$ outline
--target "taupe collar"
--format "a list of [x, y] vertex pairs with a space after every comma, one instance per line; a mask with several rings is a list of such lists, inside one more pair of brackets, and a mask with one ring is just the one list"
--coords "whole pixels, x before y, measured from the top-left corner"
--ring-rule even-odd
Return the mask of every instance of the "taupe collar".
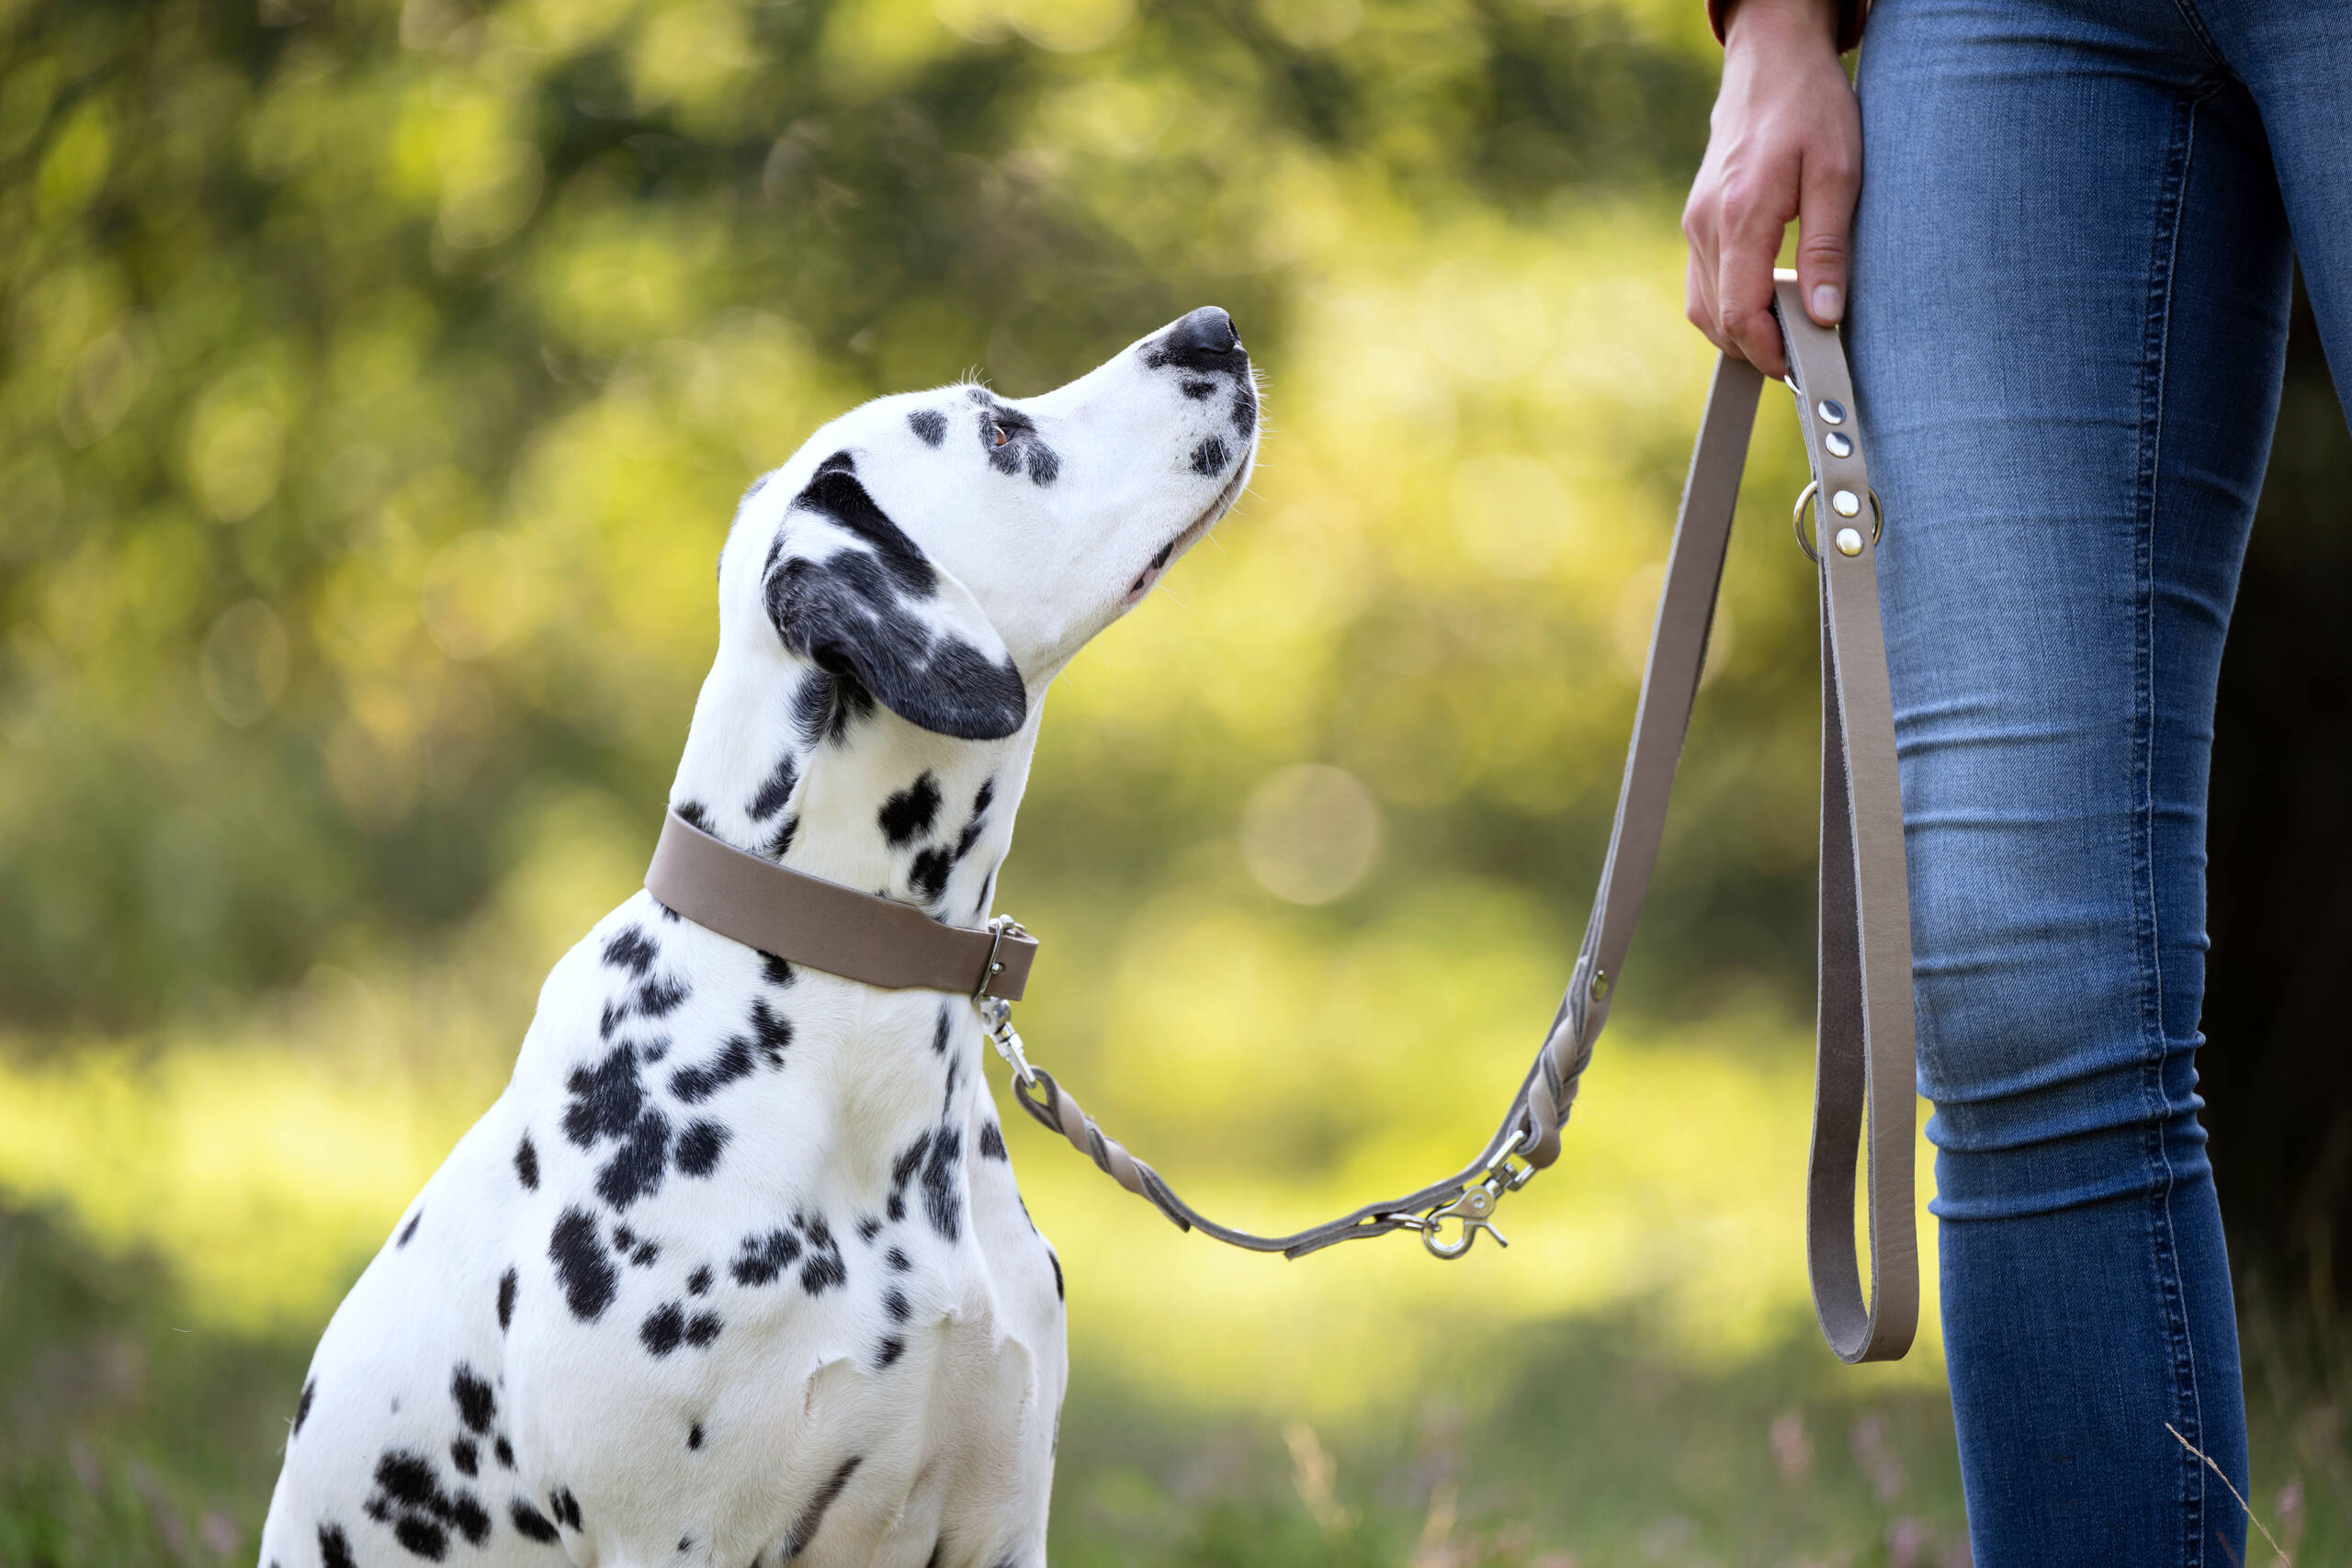
[[660, 903], [686, 919], [755, 949], [825, 973], [891, 989], [923, 988], [1009, 1001], [1021, 999], [1038, 943], [1006, 917], [978, 930], [945, 925], [915, 908], [775, 863], [738, 850], [673, 814], [667, 816], [644, 884]]

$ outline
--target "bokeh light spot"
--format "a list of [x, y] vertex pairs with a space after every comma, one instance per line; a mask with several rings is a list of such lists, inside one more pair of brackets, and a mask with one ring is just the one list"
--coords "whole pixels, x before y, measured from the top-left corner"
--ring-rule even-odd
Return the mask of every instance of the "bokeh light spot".
[[1370, 870], [1380, 850], [1383, 827], [1379, 807], [1361, 782], [1345, 770], [1323, 764], [1304, 764], [1280, 770], [1259, 785], [1245, 807], [1241, 830], [1242, 855], [1251, 874], [1266, 890], [1295, 903], [1313, 905], [1332, 901], [1354, 887]]

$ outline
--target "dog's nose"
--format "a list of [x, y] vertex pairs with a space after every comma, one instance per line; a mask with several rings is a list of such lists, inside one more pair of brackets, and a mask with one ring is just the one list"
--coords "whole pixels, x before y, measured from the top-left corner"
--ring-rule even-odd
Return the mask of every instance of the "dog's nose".
[[1229, 314], [1222, 308], [1208, 305], [1188, 313], [1172, 327], [1163, 343], [1171, 353], [1188, 355], [1219, 355], [1242, 352], [1241, 344]]

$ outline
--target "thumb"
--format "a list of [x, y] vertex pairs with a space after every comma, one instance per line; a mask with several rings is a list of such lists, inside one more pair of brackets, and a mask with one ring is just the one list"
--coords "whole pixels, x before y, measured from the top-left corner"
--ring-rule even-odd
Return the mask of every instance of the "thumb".
[[1850, 232], [1860, 184], [1858, 162], [1841, 147], [1809, 153], [1802, 168], [1799, 204], [1800, 238], [1795, 252], [1801, 296], [1813, 321], [1824, 326], [1835, 325], [1842, 319], [1847, 293]]

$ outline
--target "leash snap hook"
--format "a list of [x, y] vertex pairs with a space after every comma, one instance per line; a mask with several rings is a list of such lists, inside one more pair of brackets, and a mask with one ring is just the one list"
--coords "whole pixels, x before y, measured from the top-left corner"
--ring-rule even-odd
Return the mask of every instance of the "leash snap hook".
[[1039, 1081], [1037, 1076], [1026, 1060], [1023, 1041], [1011, 1023], [1011, 1003], [998, 998], [979, 997], [974, 1000], [989, 1038], [997, 1052], [1024, 1088], [1035, 1090]]
[[[1451, 1261], [1466, 1254], [1481, 1229], [1492, 1235], [1498, 1246], [1508, 1247], [1508, 1240], [1490, 1220], [1503, 1192], [1510, 1190], [1509, 1178], [1491, 1173], [1486, 1179], [1474, 1184], [1454, 1201], [1433, 1208], [1423, 1219], [1420, 1228], [1425, 1247], [1434, 1257]], [[1460, 1221], [1458, 1239], [1449, 1242], [1442, 1238], [1442, 1224], [1448, 1218]]]

